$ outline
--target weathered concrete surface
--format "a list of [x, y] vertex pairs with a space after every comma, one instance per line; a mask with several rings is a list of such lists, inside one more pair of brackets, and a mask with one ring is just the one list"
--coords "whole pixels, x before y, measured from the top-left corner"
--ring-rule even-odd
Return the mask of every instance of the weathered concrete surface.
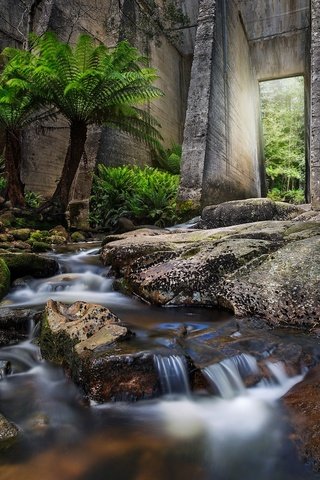
[[[201, 4], [189, 97], [184, 138], [180, 196], [182, 200], [190, 199], [199, 207], [223, 201], [264, 195], [265, 185], [261, 139], [260, 114], [258, 81], [296, 75], [304, 75], [306, 92], [306, 148], [307, 166], [306, 170], [307, 192], [309, 197], [309, 145], [310, 49], [310, 8], [308, 0], [202, 0]], [[319, 140], [317, 120], [320, 112], [316, 112], [318, 84], [311, 88], [314, 107], [314, 138], [311, 142], [311, 149], [314, 153], [311, 169], [315, 187], [319, 188], [318, 153], [313, 147]], [[319, 4], [314, 0], [312, 13], [313, 23], [313, 58], [314, 84], [317, 80], [319, 27], [317, 20]], [[206, 24], [207, 13], [212, 19]]]
[[160, 305], [200, 305], [225, 307], [239, 316], [257, 315], [265, 319], [272, 325], [292, 325], [302, 328], [312, 328], [319, 324], [320, 312], [319, 308], [320, 274], [320, 222], [297, 222], [293, 221], [261, 222], [210, 230], [168, 234], [150, 237], [125, 236], [113, 242], [111, 237], [103, 249], [102, 258], [105, 264], [111, 264], [115, 273], [123, 279], [117, 284], [135, 293], [149, 302]]
[[192, 71], [183, 147], [182, 176], [180, 196], [182, 200], [191, 199], [197, 204], [205, 205], [233, 199], [260, 196], [263, 189], [263, 177], [260, 165], [262, 154], [260, 146], [259, 107], [259, 90], [251, 60], [249, 46], [243, 26], [238, 14], [237, 2], [230, 1], [226, 2], [219, 0], [213, 1], [203, 0], [200, 6], [200, 11]]

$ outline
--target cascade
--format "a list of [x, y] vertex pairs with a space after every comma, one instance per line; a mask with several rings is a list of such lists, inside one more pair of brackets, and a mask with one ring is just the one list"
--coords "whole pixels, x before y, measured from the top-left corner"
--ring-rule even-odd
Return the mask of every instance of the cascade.
[[219, 363], [208, 366], [203, 369], [204, 374], [212, 386], [217, 389], [221, 397], [226, 398], [232, 398], [240, 394], [245, 394], [246, 390], [242, 377], [249, 375], [254, 375], [258, 373], [258, 368], [256, 360], [253, 356], [246, 354], [241, 354], [224, 360]]
[[188, 374], [184, 357], [176, 355], [163, 356], [158, 354], [154, 356], [154, 360], [155, 366], [158, 372], [162, 391], [163, 394], [183, 394], [188, 395], [190, 394], [190, 390]]

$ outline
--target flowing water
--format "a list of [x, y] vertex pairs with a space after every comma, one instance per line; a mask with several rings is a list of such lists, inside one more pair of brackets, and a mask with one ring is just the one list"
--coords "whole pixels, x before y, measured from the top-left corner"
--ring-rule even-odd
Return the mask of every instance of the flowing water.
[[248, 355], [240, 355], [205, 368], [203, 372], [216, 394], [191, 395], [185, 360], [173, 351], [175, 333], [183, 326], [189, 331], [202, 331], [214, 323], [221, 326], [227, 317], [212, 310], [192, 309], [157, 309], [140, 303], [112, 290], [112, 281], [99, 263], [96, 248], [79, 254], [59, 254], [60, 274], [45, 280], [27, 279], [11, 290], [4, 303], [12, 308], [42, 308], [47, 299], [52, 298], [67, 302], [81, 300], [107, 305], [136, 333], [135, 342], [142, 348], [156, 351], [160, 347], [168, 353], [155, 353], [154, 360], [160, 379], [164, 395], [159, 399], [134, 403], [107, 403], [89, 407], [83, 403], [80, 393], [63, 371], [41, 359], [39, 348], [31, 341], [36, 332], [30, 324], [30, 339], [19, 344], [0, 349], [0, 412], [17, 425], [21, 431], [19, 441], [8, 450], [0, 452], [0, 480], [233, 480], [303, 480], [317, 477], [309, 473], [299, 461], [289, 440], [289, 433], [279, 401], [280, 397], [303, 376], [288, 378], [282, 364], [268, 364], [271, 381], [261, 383], [252, 388], [246, 388], [243, 379], [248, 375], [257, 373], [258, 366], [254, 358]]

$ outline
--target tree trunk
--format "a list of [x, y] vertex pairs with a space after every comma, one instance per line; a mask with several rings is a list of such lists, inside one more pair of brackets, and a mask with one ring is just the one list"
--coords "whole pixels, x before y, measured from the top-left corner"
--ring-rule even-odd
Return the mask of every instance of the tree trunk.
[[68, 206], [71, 187], [78, 168], [84, 151], [87, 135], [87, 126], [84, 122], [76, 121], [71, 123], [70, 128], [70, 136], [69, 145], [60, 179], [52, 198], [51, 202], [60, 213], [64, 214]]
[[21, 170], [21, 131], [17, 129], [13, 130], [6, 130], [5, 164], [7, 182], [7, 189], [6, 196], [11, 203], [13, 207], [22, 207], [25, 205], [24, 192], [24, 185], [21, 180], [20, 176]]

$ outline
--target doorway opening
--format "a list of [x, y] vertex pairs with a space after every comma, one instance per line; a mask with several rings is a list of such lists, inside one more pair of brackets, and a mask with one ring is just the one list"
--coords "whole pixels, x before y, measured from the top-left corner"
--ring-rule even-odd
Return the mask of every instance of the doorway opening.
[[306, 159], [305, 136], [305, 119], [304, 80], [303, 76], [260, 82], [260, 91], [265, 162], [267, 185], [267, 196], [274, 200], [300, 204], [305, 203], [306, 181]]

